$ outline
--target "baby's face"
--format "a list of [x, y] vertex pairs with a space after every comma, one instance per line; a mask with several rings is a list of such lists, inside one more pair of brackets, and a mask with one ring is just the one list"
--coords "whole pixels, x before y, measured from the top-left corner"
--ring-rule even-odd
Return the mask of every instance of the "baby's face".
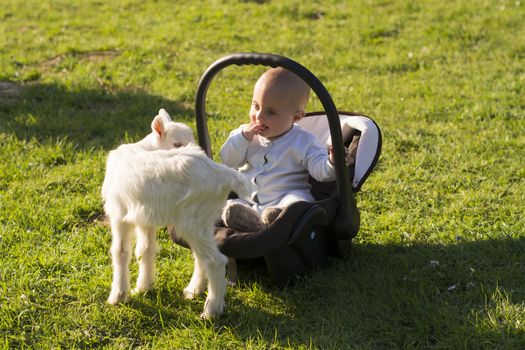
[[298, 120], [303, 114], [298, 110], [297, 103], [289, 96], [294, 94], [291, 94], [286, 89], [275, 86], [268, 88], [263, 79], [255, 85], [250, 113], [250, 121], [261, 127], [259, 134], [260, 135], [270, 139], [280, 136], [290, 130], [294, 122]]

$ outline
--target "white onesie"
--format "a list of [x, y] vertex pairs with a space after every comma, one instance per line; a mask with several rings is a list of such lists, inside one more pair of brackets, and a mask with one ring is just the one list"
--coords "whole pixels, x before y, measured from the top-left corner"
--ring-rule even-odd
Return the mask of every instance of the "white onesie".
[[255, 189], [251, 196], [251, 202], [247, 203], [260, 213], [266, 208], [272, 206], [285, 207], [296, 201], [315, 201], [310, 191], [311, 187], [308, 181], [309, 174], [318, 181], [332, 181], [336, 179], [334, 166], [330, 163], [327, 149], [319, 144], [315, 136], [295, 123], [289, 132], [273, 140], [271, 140], [256, 134], [251, 142], [242, 135], [243, 126], [232, 131], [220, 152], [222, 162], [229, 167], [238, 168], [244, 175], [250, 179]]

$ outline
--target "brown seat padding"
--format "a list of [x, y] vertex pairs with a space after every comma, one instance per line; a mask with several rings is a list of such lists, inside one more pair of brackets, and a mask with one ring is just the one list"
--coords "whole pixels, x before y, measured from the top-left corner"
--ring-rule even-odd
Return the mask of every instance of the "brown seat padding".
[[284, 245], [288, 244], [295, 227], [306, 211], [314, 205], [314, 203], [302, 202], [297, 202], [284, 209], [274, 223], [264, 230], [256, 232], [241, 232], [225, 227], [216, 227], [215, 236], [219, 246], [220, 251], [227, 256], [241, 259], [254, 258], [264, 256], [270, 252], [278, 249]]

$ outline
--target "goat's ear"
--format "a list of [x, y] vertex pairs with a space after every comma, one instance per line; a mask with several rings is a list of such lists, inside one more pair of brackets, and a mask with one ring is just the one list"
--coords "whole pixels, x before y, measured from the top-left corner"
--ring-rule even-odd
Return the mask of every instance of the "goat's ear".
[[160, 109], [158, 115], [162, 118], [165, 123], [173, 121], [172, 120], [172, 119], [165, 109]]
[[160, 138], [164, 135], [165, 131], [164, 125], [164, 121], [162, 117], [158, 115], [153, 120], [151, 126], [152, 130], [155, 134], [157, 138]]

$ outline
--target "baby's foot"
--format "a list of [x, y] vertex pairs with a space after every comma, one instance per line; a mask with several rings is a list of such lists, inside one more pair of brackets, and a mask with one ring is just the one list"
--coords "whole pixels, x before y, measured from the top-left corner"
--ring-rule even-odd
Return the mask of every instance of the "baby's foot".
[[262, 217], [262, 221], [265, 225], [269, 226], [270, 225], [275, 221], [282, 211], [282, 208], [278, 207], [269, 207], [265, 209], [264, 209], [261, 216]]
[[257, 212], [248, 206], [240, 203], [232, 203], [227, 205], [224, 209], [222, 213], [222, 219], [226, 226], [235, 230], [243, 232], [253, 232], [260, 231], [266, 228]]

